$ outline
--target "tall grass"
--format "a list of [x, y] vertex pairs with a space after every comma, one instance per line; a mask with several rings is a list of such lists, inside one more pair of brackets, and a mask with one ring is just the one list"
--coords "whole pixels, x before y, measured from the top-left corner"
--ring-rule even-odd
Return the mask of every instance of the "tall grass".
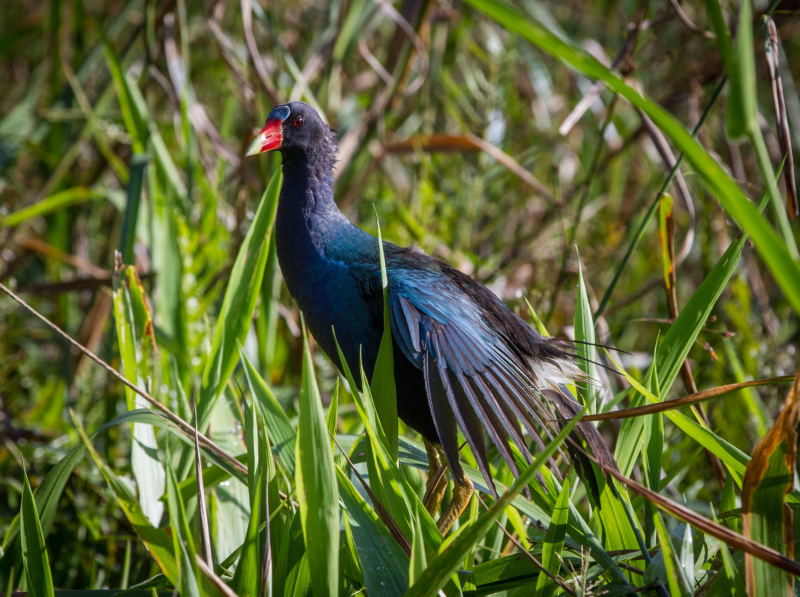
[[[788, 214], [800, 111], [794, 80], [800, 47], [796, 14], [773, 6], [778, 42], [764, 50], [768, 14], [761, 5], [695, 5], [596, 3], [390, 2], [160, 3], [134, 1], [116, 6], [52, 2], [33, 11], [19, 2], [0, 8], [0, 67], [7, 86], [0, 102], [0, 592], [125, 589], [249, 595], [456, 595], [659, 594], [789, 594], [800, 569], [794, 558], [795, 465], [800, 393], [796, 376], [800, 274], [796, 224]], [[620, 472], [596, 470], [598, 509], [578, 475], [557, 457], [559, 476], [545, 466], [565, 437], [559, 434], [515, 480], [496, 452], [489, 452], [499, 500], [491, 499], [468, 448], [461, 453], [465, 471], [480, 490], [450, 536], [443, 539], [422, 504], [428, 462], [418, 436], [394, 419], [391, 343], [387, 337], [374, 379], [350, 370], [343, 379], [314, 344], [282, 283], [272, 231], [280, 179], [278, 156], [243, 161], [244, 150], [273, 104], [300, 98], [319, 108], [338, 133], [337, 202], [355, 222], [395, 243], [416, 243], [483, 282], [540, 329], [600, 345], [583, 349], [599, 364], [586, 372], [603, 382], [581, 396], [620, 464]]]

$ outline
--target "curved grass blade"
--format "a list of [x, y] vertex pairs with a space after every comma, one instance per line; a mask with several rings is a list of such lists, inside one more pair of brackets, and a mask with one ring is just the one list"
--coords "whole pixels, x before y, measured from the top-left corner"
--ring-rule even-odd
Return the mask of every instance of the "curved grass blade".
[[[558, 576], [561, 565], [561, 558], [569, 515], [569, 483], [566, 479], [557, 500], [549, 526], [542, 545], [542, 557], [541, 562], [544, 568], [554, 576]], [[536, 584], [536, 597], [550, 597], [559, 588], [544, 574], [540, 574]]]
[[462, 564], [465, 556], [487, 533], [501, 514], [534, 478], [536, 474], [562, 444], [581, 417], [578, 415], [570, 421], [548, 445], [537, 456], [533, 463], [521, 473], [510, 489], [488, 510], [480, 515], [477, 520], [461, 530], [442, 552], [432, 559], [424, 572], [406, 594], [406, 597], [420, 597], [436, 595], [452, 575]]
[[248, 358], [244, 351], [240, 349], [240, 356], [244, 365], [244, 369], [252, 397], [257, 401], [260, 411], [264, 418], [273, 446], [272, 450], [281, 460], [289, 475], [294, 476], [295, 472], [295, 449], [297, 432], [267, 384]]
[[[69, 451], [47, 474], [33, 495], [37, 511], [40, 515], [40, 524], [43, 536], [47, 536], [53, 523], [63, 490], [74, 468], [84, 455], [84, 444], [78, 444]], [[0, 578], [11, 578], [11, 570], [19, 553], [16, 542], [19, 540], [20, 520], [19, 514], [11, 522], [3, 538], [2, 547], [3, 554], [0, 560]]]
[[165, 575], [175, 586], [179, 583], [180, 573], [179, 565], [174, 556], [172, 541], [164, 529], [159, 529], [152, 526], [146, 518], [133, 494], [132, 488], [116, 476], [110, 468], [103, 462], [75, 414], [70, 410], [71, 417], [85, 447], [89, 452], [109, 487], [113, 492], [125, 515]]
[[214, 334], [211, 351], [207, 358], [203, 374], [203, 382], [198, 401], [199, 429], [203, 431], [209, 419], [212, 408], [235, 367], [238, 360], [238, 345], [243, 343], [248, 332], [259, 293], [269, 252], [270, 238], [276, 212], [282, 175], [278, 172], [272, 178], [261, 199], [252, 223], [235, 260]]
[[[574, 328], [575, 340], [579, 342], [576, 347], [577, 363], [579, 367], [586, 375], [589, 380], [597, 380], [596, 364], [597, 358], [596, 340], [593, 317], [579, 256], [578, 255], [579, 294], [574, 317]], [[598, 387], [593, 383], [587, 383], [581, 393], [585, 399], [585, 405], [589, 414], [597, 413], [600, 409]]]
[[345, 473], [338, 466], [336, 471], [343, 508], [354, 541], [366, 588], [369, 595], [390, 597], [404, 594], [408, 588], [408, 580], [406, 575], [409, 565], [409, 558], [392, 537], [385, 526], [379, 522], [378, 517], [361, 496]]
[[388, 443], [389, 453], [396, 462], [398, 455], [398, 428], [397, 399], [394, 375], [394, 365], [389, 304], [389, 291], [383, 245], [379, 223], [377, 223], [378, 242], [383, 300], [383, 332], [380, 345], [370, 386], [373, 396], [376, 397], [375, 406]]
[[[696, 441], [723, 461], [741, 487], [742, 480], [749, 457], [740, 450], [706, 428], [678, 412], [672, 411], [665, 411], [665, 415], [677, 426]], [[660, 403], [661, 401], [628, 373], [609, 355], [611, 361], [634, 388], [648, 400], [653, 403]]]
[[115, 201], [124, 201], [119, 192], [104, 188], [86, 187], [74, 187], [54, 194], [24, 208], [18, 210], [0, 218], [0, 224], [4, 227], [14, 227], [34, 217], [47, 215], [89, 200], [106, 198], [110, 200], [113, 195]]
[[196, 552], [184, 505], [181, 499], [174, 473], [167, 458], [166, 477], [167, 499], [173, 548], [176, 561], [180, 562], [179, 571], [179, 580], [176, 586], [176, 592], [191, 597], [199, 597], [201, 582], [200, 573], [195, 556]]
[[20, 534], [22, 559], [28, 582], [28, 588], [32, 597], [54, 597], [54, 590], [48, 556], [46, 551], [43, 532], [33, 496], [26, 472], [23, 467], [24, 482], [20, 518]]
[[297, 494], [306, 546], [312, 587], [314, 595], [338, 595], [339, 567], [339, 533], [340, 523], [337, 481], [327, 429], [308, 344], [308, 337], [303, 323], [304, 354], [296, 453], [297, 468], [296, 473]]

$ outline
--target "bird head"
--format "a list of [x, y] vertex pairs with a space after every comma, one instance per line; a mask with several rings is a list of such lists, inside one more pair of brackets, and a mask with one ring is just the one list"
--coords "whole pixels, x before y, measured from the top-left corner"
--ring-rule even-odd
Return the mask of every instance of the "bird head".
[[281, 151], [290, 150], [308, 153], [312, 152], [321, 145], [326, 145], [332, 141], [332, 136], [329, 128], [322, 120], [317, 111], [304, 102], [297, 101], [277, 106], [269, 113], [264, 127], [248, 148], [246, 155], [250, 156], [277, 149]]

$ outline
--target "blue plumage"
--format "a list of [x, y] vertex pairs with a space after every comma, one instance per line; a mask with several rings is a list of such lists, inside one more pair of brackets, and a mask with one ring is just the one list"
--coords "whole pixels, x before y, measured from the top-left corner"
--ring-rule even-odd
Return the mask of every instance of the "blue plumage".
[[[512, 312], [490, 291], [464, 274], [414, 248], [402, 248], [384, 242], [388, 280], [399, 416], [431, 443], [440, 444], [457, 483], [468, 484], [458, 460], [458, 426], [462, 430], [490, 487], [493, 489], [484, 442], [485, 431], [515, 474], [519, 472], [508, 445], [512, 440], [530, 462], [531, 458], [519, 422], [540, 446], [558, 417], [572, 416], [579, 408], [562, 390], [563, 384], [580, 377], [569, 341], [543, 337]], [[299, 101], [273, 109], [262, 134], [255, 140], [249, 154], [279, 148], [283, 158], [284, 183], [280, 195], [276, 224], [278, 259], [289, 290], [297, 302], [314, 337], [329, 357], [339, 366], [333, 330], [350, 368], [358, 368], [360, 353], [368, 376], [372, 374], [383, 329], [383, 312], [377, 239], [351, 224], [337, 208], [332, 194], [336, 144], [332, 133], [311, 107]], [[595, 427], [583, 423], [579, 433], [598, 458], [614, 462]]]

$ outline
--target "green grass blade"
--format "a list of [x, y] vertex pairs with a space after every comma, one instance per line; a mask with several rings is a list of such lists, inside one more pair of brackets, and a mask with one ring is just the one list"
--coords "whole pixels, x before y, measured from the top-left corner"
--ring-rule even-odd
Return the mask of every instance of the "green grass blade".
[[[561, 558], [569, 515], [569, 482], [566, 480], [558, 497], [549, 526], [542, 545], [542, 557], [541, 562], [544, 568], [554, 576], [558, 576], [561, 565]], [[536, 597], [549, 597], [557, 592], [557, 586], [546, 574], [540, 574], [536, 584]]]
[[250, 489], [251, 493], [251, 510], [244, 542], [232, 584], [233, 589], [240, 596], [255, 597], [261, 594], [261, 579], [262, 573], [261, 566], [263, 555], [264, 545], [262, 544], [260, 528], [266, 520], [265, 504], [266, 478], [263, 463], [259, 462], [256, 467], [253, 485]]
[[308, 558], [312, 590], [315, 595], [338, 595], [339, 567], [339, 508], [337, 482], [332, 454], [319, 392], [314, 374], [313, 365], [308, 345], [308, 338], [304, 328], [304, 358], [297, 440], [297, 468], [296, 475], [297, 493]]
[[[735, 60], [726, 60], [726, 68], [731, 66], [739, 71], [737, 86], [732, 85], [732, 104], [737, 110], [729, 110], [727, 123], [729, 134], [733, 131], [738, 133], [754, 131], [758, 127], [757, 118], [756, 80], [755, 71], [752, 21], [753, 19], [751, 0], [741, 0], [737, 32]], [[734, 139], [738, 136], [733, 134]]]
[[[40, 518], [40, 525], [44, 536], [46, 537], [53, 523], [58, 506], [65, 486], [74, 468], [84, 456], [84, 445], [80, 443], [68, 452], [47, 474], [35, 492], [34, 496], [37, 512], [41, 513]], [[3, 553], [0, 559], [0, 577], [11, 578], [11, 569], [14, 565], [15, 555], [19, 553], [15, 543], [19, 540], [20, 517], [16, 515], [9, 525], [3, 538], [2, 549]]]
[[359, 393], [356, 383], [337, 343], [337, 348], [345, 375], [351, 388], [358, 411], [367, 433], [371, 447], [368, 461], [371, 487], [381, 500], [391, 516], [406, 539], [410, 539], [414, 531], [412, 521], [417, 511], [421, 519], [426, 546], [430, 549], [435, 549], [441, 542], [441, 537], [432, 520], [423, 507], [419, 497], [410, 486], [398, 465], [389, 453], [388, 442], [382, 428], [363, 369], [360, 370], [363, 392]]
[[34, 597], [54, 597], [54, 590], [49, 561], [46, 549], [41, 525], [32, 491], [26, 473], [23, 468], [24, 482], [20, 518], [20, 532], [22, 560], [28, 581], [28, 587], [30, 594]]
[[356, 553], [362, 570], [364, 583], [369, 595], [384, 596], [388, 597], [404, 594], [408, 587], [407, 571], [409, 566], [409, 558], [392, 538], [385, 525], [381, 523], [378, 517], [361, 496], [345, 473], [337, 467], [337, 478], [344, 511], [356, 548]]
[[100, 457], [82, 426], [71, 411], [72, 419], [85, 447], [89, 452], [128, 520], [131, 524], [164, 574], [175, 586], [179, 582], [180, 570], [174, 555], [172, 541], [164, 529], [159, 529], [152, 526], [143, 513], [139, 504], [136, 500], [130, 485], [116, 476]]
[[658, 536], [661, 549], [662, 560], [653, 559], [645, 576], [646, 580], [652, 580], [647, 573], [652, 569], [656, 567], [663, 562], [665, 574], [671, 596], [688, 596], [692, 595], [691, 585], [688, 585], [684, 576], [681, 571], [679, 562], [670, 538], [659, 512], [656, 512], [654, 519], [655, 526]]
[[427, 557], [424, 540], [424, 536], [421, 530], [421, 521], [418, 515], [415, 517], [414, 532], [412, 540], [412, 546], [411, 555], [409, 559], [409, 565], [408, 584], [414, 584], [427, 567]]
[[389, 453], [396, 462], [398, 455], [398, 429], [397, 398], [394, 374], [394, 364], [389, 305], [389, 290], [383, 246], [379, 222], [378, 225], [378, 241], [383, 299], [383, 333], [370, 386], [373, 395], [376, 399], [375, 403], [377, 412], [388, 443]]
[[271, 231], [273, 227], [282, 175], [275, 174], [261, 199], [255, 216], [234, 263], [214, 334], [211, 351], [207, 359], [203, 374], [203, 382], [198, 403], [199, 429], [203, 430], [216, 400], [234, 369], [238, 360], [238, 344], [243, 343], [248, 332], [259, 293], [269, 251]]
[[465, 554], [484, 537], [500, 516], [505, 508], [509, 506], [515, 497], [520, 494], [540, 469], [557, 450], [580, 419], [580, 415], [573, 418], [545, 448], [537, 456], [533, 463], [523, 471], [509, 490], [488, 510], [480, 515], [478, 519], [465, 528], [448, 544], [447, 548], [431, 560], [427, 568], [406, 594], [406, 597], [420, 597], [436, 595], [452, 575], [462, 565]]
[[107, 199], [111, 202], [111, 196], [115, 197], [112, 202], [123, 200], [118, 191], [108, 189], [91, 187], [74, 187], [49, 196], [33, 204], [0, 218], [0, 224], [4, 227], [14, 227], [35, 217], [43, 216], [63, 210], [88, 200], [101, 199]]
[[[581, 342], [576, 344], [577, 364], [590, 380], [597, 380], [596, 364], [597, 358], [596, 341], [593, 317], [579, 256], [578, 255], [579, 279], [578, 300], [576, 306], [574, 318], [574, 328], [575, 340]], [[586, 384], [583, 393], [588, 414], [594, 414], [599, 412], [600, 407], [598, 403], [599, 389], [595, 384]]]
[[[755, 113], [752, 109], [755, 104], [746, 107], [745, 103], [749, 98], [749, 90], [745, 89], [744, 80], [744, 68], [740, 68], [736, 53], [718, 0], [706, 0], [705, 4], [708, 16], [715, 33], [720, 55], [725, 65], [726, 71], [731, 84], [731, 90], [728, 105], [726, 122], [728, 135], [734, 139], [740, 138], [755, 124], [749, 120]], [[740, 36], [737, 50], [742, 50], [744, 40]], [[752, 51], [752, 38], [750, 47]]]
[[340, 387], [339, 380], [337, 377], [335, 388], [331, 395], [331, 400], [326, 417], [326, 426], [330, 437], [331, 449], [333, 454], [336, 455], [335, 440], [337, 432], [338, 416], [338, 410]]
[[[740, 487], [747, 464], [750, 460], [748, 456], [735, 447], [712, 432], [678, 412], [671, 410], [664, 413], [669, 419], [685, 433], [721, 459], [725, 463]], [[635, 379], [610, 357], [618, 369], [634, 388], [653, 404], [661, 401]]]
[[[732, 597], [747, 597], [747, 592], [742, 577], [737, 567], [729, 550], [723, 546], [719, 551], [723, 564], [724, 575], [721, 571], [717, 580], [714, 585], [714, 589], [718, 583], [725, 581], [725, 587], [721, 590], [720, 594]], [[712, 507], [711, 511], [712, 519], [715, 523], [719, 523], [716, 515]], [[726, 479], [726, 487], [729, 486]]]
[[166, 476], [167, 480], [167, 500], [170, 522], [170, 527], [175, 559], [180, 562], [180, 570], [179, 583], [175, 589], [182, 595], [187, 595], [191, 597], [199, 597], [201, 584], [200, 572], [195, 557], [196, 552], [184, 505], [180, 495], [174, 473], [167, 458]]
[[[653, 370], [658, 371], [660, 395], [665, 395], [670, 389], [678, 375], [682, 365], [723, 290], [738, 266], [742, 251], [747, 241], [747, 234], [731, 244], [689, 300], [669, 329], [658, 349], [656, 359], [646, 379], [650, 378]], [[620, 443], [617, 448], [616, 454], [620, 469], [629, 476], [642, 445], [644, 429], [644, 421], [641, 417], [623, 421]], [[631, 406], [640, 406], [642, 402], [631, 400]]]
[[126, 129], [131, 137], [134, 154], [144, 154], [146, 147], [146, 129], [145, 120], [140, 111], [136, 110], [135, 101], [132, 97], [131, 88], [135, 87], [124, 73], [118, 56], [108, 41], [103, 39], [106, 62], [110, 70]]
[[251, 395], [257, 402], [265, 421], [268, 432], [273, 444], [273, 453], [279, 457], [290, 476], [295, 476], [295, 450], [297, 431], [275, 397], [265, 381], [243, 351], [240, 351], [240, 356], [244, 365], [244, 369]]

